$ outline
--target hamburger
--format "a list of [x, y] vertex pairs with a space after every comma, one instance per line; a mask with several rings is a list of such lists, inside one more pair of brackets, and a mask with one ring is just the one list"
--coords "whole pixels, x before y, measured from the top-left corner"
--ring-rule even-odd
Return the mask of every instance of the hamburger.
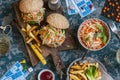
[[65, 30], [63, 30], [69, 28], [69, 23], [67, 19], [62, 15], [57, 13], [53, 13], [49, 15], [48, 15], [46, 19], [46, 20], [48, 24], [49, 25], [43, 26], [40, 30], [40, 37], [42, 41], [42, 44], [46, 45], [50, 47], [58, 47], [59, 46], [64, 42], [65, 38]]
[[45, 8], [43, 8], [43, 1], [41, 0], [21, 0], [19, 4], [19, 11], [20, 9], [22, 19], [26, 22], [34, 22], [39, 23], [43, 20], [45, 12]]

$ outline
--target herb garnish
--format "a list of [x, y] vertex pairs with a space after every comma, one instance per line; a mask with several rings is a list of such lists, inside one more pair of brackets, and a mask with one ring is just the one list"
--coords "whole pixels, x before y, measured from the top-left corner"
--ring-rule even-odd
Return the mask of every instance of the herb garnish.
[[102, 38], [102, 40], [105, 44], [107, 41], [107, 36], [105, 28], [100, 24], [98, 24], [96, 25], [99, 30], [97, 33], [97, 37]]

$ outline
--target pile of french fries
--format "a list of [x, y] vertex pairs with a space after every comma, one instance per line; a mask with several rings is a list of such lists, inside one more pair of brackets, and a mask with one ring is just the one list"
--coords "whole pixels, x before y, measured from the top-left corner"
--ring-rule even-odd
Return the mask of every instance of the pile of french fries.
[[[90, 63], [87, 61], [83, 61], [85, 62], [75, 62], [71, 67], [70, 65], [69, 76], [69, 80], [90, 80], [86, 77], [85, 73], [86, 69], [87, 69], [92, 65], [97, 66], [95, 67], [99, 68], [99, 64], [97, 63]], [[100, 78], [101, 76], [101, 72], [99, 69], [98, 74]]]
[[37, 30], [38, 26], [31, 26], [28, 24], [27, 23], [26, 27], [25, 27], [21, 29], [26, 35], [25, 39], [26, 37], [26, 43], [30, 43], [30, 42], [34, 41], [34, 43], [38, 46], [40, 46], [41, 42], [38, 38], [37, 36], [39, 35], [39, 31], [38, 28]]
[[45, 59], [41, 53], [42, 53], [42, 50], [40, 48], [41, 42], [39, 38], [38, 40], [39, 32], [38, 26], [32, 26], [28, 24], [24, 27], [21, 28], [23, 29], [21, 29], [24, 34], [25, 37], [25, 41], [28, 45], [29, 43], [29, 45], [35, 54], [42, 63], [44, 65], [47, 63]]

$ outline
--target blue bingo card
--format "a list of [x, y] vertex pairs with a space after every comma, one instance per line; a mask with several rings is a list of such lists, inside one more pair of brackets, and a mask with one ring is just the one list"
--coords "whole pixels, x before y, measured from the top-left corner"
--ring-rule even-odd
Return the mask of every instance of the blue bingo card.
[[91, 13], [95, 10], [95, 8], [91, 1], [92, 0], [71, 0], [76, 9], [82, 18], [83, 17], [84, 17]]
[[12, 68], [8, 70], [2, 78], [0, 78], [0, 80], [26, 80], [27, 74], [28, 76], [28, 71], [27, 70], [23, 70], [23, 66], [18, 62], [16, 62], [12, 67]]
[[70, 1], [72, 0], [65, 0], [66, 2], [68, 13], [70, 15], [77, 14], [78, 12], [75, 8], [72, 2]]

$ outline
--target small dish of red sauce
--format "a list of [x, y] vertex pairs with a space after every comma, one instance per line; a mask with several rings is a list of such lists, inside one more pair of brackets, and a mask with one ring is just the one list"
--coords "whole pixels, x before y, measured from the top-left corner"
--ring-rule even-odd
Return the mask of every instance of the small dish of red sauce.
[[45, 69], [41, 71], [40, 72], [38, 75], [38, 80], [55, 80], [55, 78], [54, 74], [51, 70], [47, 69]]

